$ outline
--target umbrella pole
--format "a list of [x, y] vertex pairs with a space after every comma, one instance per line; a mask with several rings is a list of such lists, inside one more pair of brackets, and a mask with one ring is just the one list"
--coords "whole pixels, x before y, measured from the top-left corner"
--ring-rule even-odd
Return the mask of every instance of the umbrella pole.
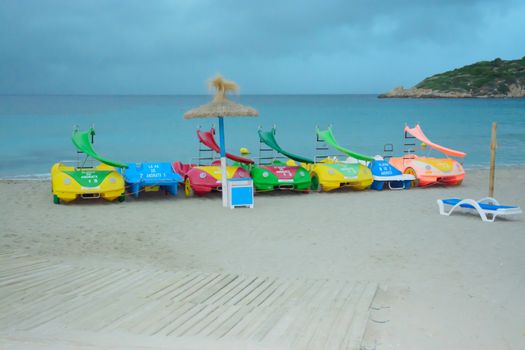
[[228, 207], [228, 200], [227, 195], [228, 197], [227, 184], [227, 172], [225, 152], [225, 147], [224, 126], [224, 122], [223, 117], [218, 117], [219, 121], [219, 129], [220, 133], [219, 137], [220, 145], [221, 177], [222, 189], [222, 203], [223, 207]]

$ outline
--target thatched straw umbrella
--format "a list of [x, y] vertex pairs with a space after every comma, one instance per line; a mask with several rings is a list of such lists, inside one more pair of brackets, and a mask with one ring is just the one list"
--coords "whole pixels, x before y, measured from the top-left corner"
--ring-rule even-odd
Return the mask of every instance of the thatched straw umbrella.
[[224, 122], [223, 117], [257, 117], [258, 113], [255, 109], [235, 103], [227, 99], [226, 93], [230, 91], [238, 91], [238, 86], [235, 82], [225, 80], [220, 75], [209, 81], [209, 86], [215, 88], [216, 92], [213, 100], [209, 103], [198, 107], [189, 111], [184, 114], [184, 119], [203, 118], [218, 117], [219, 121], [221, 161], [222, 185], [222, 192], [223, 206], [226, 207], [228, 202], [227, 195], [227, 175], [225, 151]]

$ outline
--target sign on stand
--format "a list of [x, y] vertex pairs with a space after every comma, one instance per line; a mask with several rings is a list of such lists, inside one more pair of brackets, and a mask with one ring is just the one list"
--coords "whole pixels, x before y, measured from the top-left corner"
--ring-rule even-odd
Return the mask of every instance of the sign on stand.
[[232, 209], [239, 207], [244, 207], [253, 208], [254, 204], [254, 198], [253, 179], [227, 179], [228, 203], [228, 207]]

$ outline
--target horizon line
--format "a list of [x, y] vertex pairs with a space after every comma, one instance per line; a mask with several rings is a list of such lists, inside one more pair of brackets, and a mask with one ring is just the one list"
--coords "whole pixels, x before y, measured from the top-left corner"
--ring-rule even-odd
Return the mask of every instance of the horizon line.
[[[148, 97], [157, 96], [155, 97], [166, 96], [213, 96], [213, 93], [207, 94], [73, 94], [69, 93], [37, 94], [1, 94], [0, 92], [0, 97], [24, 97], [47, 96], [55, 96], [98, 97], [142, 97], [140, 96]], [[229, 96], [233, 96], [280, 96], [335, 96], [333, 95], [342, 96], [352, 95], [371, 96], [379, 95], [382, 93], [253, 93], [249, 94], [245, 94], [239, 95], [233, 94]]]

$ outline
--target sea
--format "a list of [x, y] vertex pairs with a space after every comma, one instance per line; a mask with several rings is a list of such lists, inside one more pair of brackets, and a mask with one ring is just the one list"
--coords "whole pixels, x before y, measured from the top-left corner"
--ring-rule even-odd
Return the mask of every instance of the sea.
[[[385, 144], [394, 144], [394, 155], [403, 155], [404, 125], [414, 126], [418, 122], [430, 140], [441, 145], [466, 152], [464, 163], [465, 168], [483, 168], [489, 166], [491, 129], [493, 121], [497, 123], [497, 147], [496, 165], [501, 166], [525, 165], [525, 99], [380, 99], [375, 95], [244, 95], [231, 97], [237, 102], [254, 107], [259, 113], [259, 118], [235, 117], [225, 119], [225, 137], [227, 151], [238, 154], [241, 147], [247, 147], [254, 158], [258, 157], [260, 146], [257, 130], [276, 128], [276, 137], [281, 147], [293, 153], [313, 157], [316, 152], [316, 127], [323, 129], [331, 126], [337, 141], [351, 150], [368, 155], [383, 155]], [[82, 131], [94, 125], [96, 132], [94, 147], [104, 157], [121, 162], [172, 161], [193, 162], [198, 155], [197, 128], [218, 128], [218, 118], [184, 120], [183, 113], [207, 102], [212, 98], [206, 95], [197, 96], [177, 95], [155, 96], [54, 96], [10, 96], [0, 96], [0, 178], [30, 179], [47, 178], [53, 164], [62, 160], [73, 160], [78, 157], [71, 141], [71, 133], [76, 126]], [[433, 150], [432, 155], [440, 154]]]

